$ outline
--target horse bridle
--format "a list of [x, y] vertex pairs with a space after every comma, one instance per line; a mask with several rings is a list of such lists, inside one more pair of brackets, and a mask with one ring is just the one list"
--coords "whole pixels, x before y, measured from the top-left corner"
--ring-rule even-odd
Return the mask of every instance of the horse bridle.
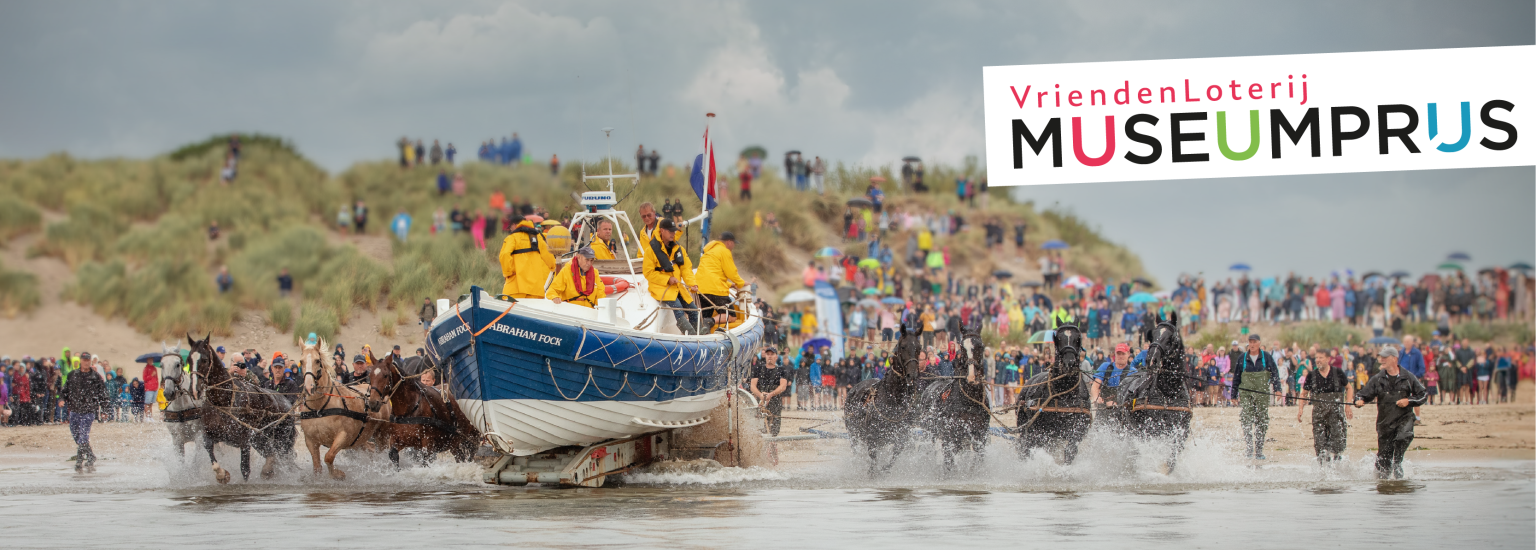
[[390, 400], [401, 385], [406, 381], [406, 378], [397, 368], [391, 360], [390, 363], [391, 371], [397, 376], [397, 380], [391, 384], [387, 393], [377, 388], [370, 381], [368, 394], [370, 397], [375, 393], [379, 394], [380, 399], [376, 401], [372, 399], [365, 399], [365, 409], [369, 412], [376, 412], [381, 409], [384, 403]]

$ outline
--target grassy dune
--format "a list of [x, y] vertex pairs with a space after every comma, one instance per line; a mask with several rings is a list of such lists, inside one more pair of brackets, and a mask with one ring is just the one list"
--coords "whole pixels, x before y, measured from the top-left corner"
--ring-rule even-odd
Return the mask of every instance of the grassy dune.
[[[385, 335], [412, 321], [423, 297], [457, 296], [474, 284], [494, 289], [502, 284], [493, 241], [483, 252], [462, 235], [433, 234], [430, 229], [434, 210], [489, 211], [489, 196], [500, 189], [511, 202], [532, 201], [559, 219], [575, 211], [582, 166], [571, 162], [555, 175], [542, 165], [507, 167], [470, 163], [457, 166], [468, 184], [465, 195], [438, 195], [435, 167], [402, 168], [392, 161], [360, 162], [331, 176], [280, 139], [257, 136], [246, 138], [237, 182], [226, 186], [217, 179], [224, 156], [224, 137], [215, 137], [151, 159], [80, 160], [61, 154], [25, 161], [0, 161], [0, 239], [42, 232], [29, 254], [57, 257], [76, 273], [62, 295], [159, 338], [206, 331], [227, 335], [241, 311], [261, 311], [278, 330], [334, 336], [359, 308], [378, 312]], [[715, 214], [714, 232], [733, 231], [742, 238], [736, 253], [741, 267], [773, 285], [791, 285], [801, 266], [790, 261], [823, 246], [843, 246], [839, 234], [845, 200], [862, 194], [871, 175], [896, 180], [889, 171], [837, 165], [828, 172], [826, 195], [795, 192], [770, 168], [753, 185], [753, 201], [737, 201], [734, 175], [720, 190], [729, 194]], [[1068, 265], [1090, 276], [1143, 275], [1139, 259], [1124, 248], [1108, 242], [1072, 214], [1035, 211], [1032, 205], [1013, 203], [1000, 188], [993, 191], [988, 208], [962, 210], [974, 226], [987, 216], [1028, 223], [1030, 243], [1060, 237], [1075, 246]], [[371, 256], [333, 232], [337, 209], [360, 199], [370, 206], [369, 235], [388, 235], [389, 219], [402, 210], [415, 219], [406, 243], [390, 237], [390, 261]], [[885, 186], [892, 207], [938, 213], [963, 208], [953, 194], [954, 178], [977, 173], [974, 161], [962, 167], [931, 166], [927, 172], [934, 191], [920, 196]], [[699, 212], [684, 170], [674, 167], [635, 186], [620, 183], [616, 189], [636, 224], [639, 203], [682, 198], [690, 217]], [[0, 268], [0, 312], [12, 315], [35, 308], [40, 301], [35, 276]], [[957, 263], [984, 274], [1000, 259], [980, 251], [980, 228], [945, 239]], [[280, 297], [274, 278], [286, 267], [295, 280], [294, 297]], [[754, 226], [754, 216], [772, 212], [780, 222], [782, 236]], [[229, 293], [218, 293], [213, 274], [227, 265], [235, 281]], [[208, 239], [208, 227], [216, 222], [222, 233], [216, 241]], [[689, 229], [690, 250], [697, 255], [697, 229]], [[606, 163], [592, 163], [587, 173], [607, 173]], [[897, 251], [904, 249], [905, 234], [889, 240]], [[732, 165], [722, 162], [721, 173], [735, 173]], [[633, 169], [616, 161], [620, 172]]]

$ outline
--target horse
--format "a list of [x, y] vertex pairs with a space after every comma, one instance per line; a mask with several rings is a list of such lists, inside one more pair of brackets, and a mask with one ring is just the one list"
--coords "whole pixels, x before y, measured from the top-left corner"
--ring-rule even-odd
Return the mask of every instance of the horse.
[[297, 432], [289, 415], [290, 403], [283, 396], [256, 386], [243, 379], [233, 379], [213, 350], [210, 335], [200, 342], [188, 336], [192, 352], [197, 356], [192, 373], [198, 378], [206, 399], [203, 417], [203, 444], [211, 461], [216, 480], [222, 484], [230, 482], [231, 474], [221, 467], [214, 453], [215, 443], [223, 443], [240, 450], [242, 479], [248, 481], [250, 472], [250, 451], [254, 447], [265, 459], [261, 474], [263, 478], [273, 477], [277, 459], [292, 454]]
[[161, 361], [160, 378], [160, 386], [167, 401], [163, 414], [163, 420], [171, 436], [173, 446], [180, 457], [185, 457], [185, 444], [190, 443], [200, 443], [204, 430], [202, 418], [204, 400], [201, 386], [198, 382], [198, 377], [185, 375], [189, 369], [183, 363], [180, 354], [175, 350], [162, 345], [164, 355]]
[[326, 343], [322, 340], [317, 343], [306, 343], [301, 351], [304, 382], [304, 391], [299, 408], [299, 424], [312, 460], [313, 473], [317, 476], [321, 473], [321, 445], [330, 448], [324, 455], [324, 462], [332, 479], [343, 480], [346, 476], [345, 472], [335, 467], [334, 461], [340, 451], [368, 441], [383, 421], [370, 417], [365, 406], [369, 386], [365, 384], [341, 385], [334, 379], [322, 353]]
[[1091, 426], [1091, 415], [1089, 407], [1089, 383], [1080, 368], [1083, 351], [1082, 331], [1074, 325], [1061, 325], [1053, 335], [1054, 359], [1048, 370], [1030, 377], [1023, 387], [1017, 409], [1016, 424], [1018, 432], [1017, 449], [1022, 459], [1036, 450], [1051, 452], [1055, 447], [1062, 450], [1062, 463], [1071, 464], [1075, 459], [1079, 445]]
[[[853, 446], [864, 446], [870, 455], [870, 475], [889, 470], [908, 443], [917, 418], [914, 402], [919, 390], [919, 358], [923, 328], [920, 322], [914, 328], [903, 322], [891, 367], [884, 378], [866, 380], [855, 385], [848, 391], [844, 405], [845, 421]], [[877, 452], [887, 445], [892, 447], [891, 462], [882, 467], [878, 465]]]
[[421, 384], [417, 376], [405, 376], [395, 364], [393, 355], [388, 355], [381, 361], [375, 361], [369, 373], [369, 396], [366, 403], [368, 412], [383, 411], [389, 421], [379, 426], [377, 434], [384, 438], [390, 460], [399, 469], [400, 449], [415, 448], [425, 451], [425, 461], [430, 462], [438, 452], [448, 451], [453, 454], [457, 462], [466, 462], [472, 459], [480, 437], [479, 432], [453, 399], [448, 399], [436, 388]]
[[953, 468], [955, 454], [969, 449], [979, 455], [983, 452], [988, 441], [991, 417], [988, 402], [985, 379], [986, 373], [982, 359], [985, 355], [985, 346], [982, 341], [979, 317], [976, 322], [965, 328], [960, 339], [959, 353], [954, 362], [956, 374], [965, 372], [964, 376], [931, 381], [917, 398], [920, 414], [919, 427], [940, 445], [946, 473]]
[[1167, 320], [1146, 331], [1145, 336], [1151, 347], [1147, 355], [1145, 368], [1125, 377], [1121, 384], [1120, 399], [1126, 410], [1126, 425], [1128, 432], [1143, 439], [1170, 438], [1173, 446], [1165, 464], [1167, 474], [1172, 472], [1187, 437], [1192, 419], [1191, 399], [1183, 367], [1185, 346], [1179, 331], [1179, 316], [1173, 312]]

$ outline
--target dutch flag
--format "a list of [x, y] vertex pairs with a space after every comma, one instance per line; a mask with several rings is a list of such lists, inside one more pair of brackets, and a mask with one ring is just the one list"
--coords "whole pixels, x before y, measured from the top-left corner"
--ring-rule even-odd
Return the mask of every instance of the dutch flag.
[[694, 190], [703, 204], [706, 211], [711, 210], [717, 206], [716, 182], [717, 175], [712, 146], [709, 135], [709, 128], [706, 124], [703, 150], [694, 161], [690, 178], [691, 184]]

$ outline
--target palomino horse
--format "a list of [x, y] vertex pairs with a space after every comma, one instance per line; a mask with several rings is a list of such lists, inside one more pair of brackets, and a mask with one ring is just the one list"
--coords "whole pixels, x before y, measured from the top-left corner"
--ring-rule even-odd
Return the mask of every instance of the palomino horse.
[[[915, 402], [919, 388], [919, 359], [923, 328], [921, 324], [911, 327], [903, 323], [892, 364], [884, 378], [866, 380], [852, 387], [847, 393], [844, 418], [853, 444], [865, 446], [869, 454], [871, 475], [889, 470], [911, 439], [911, 432], [917, 420]], [[878, 450], [890, 445], [893, 449], [890, 463], [880, 467], [877, 458]]]
[[1192, 419], [1191, 400], [1183, 367], [1185, 347], [1179, 332], [1179, 317], [1173, 312], [1167, 321], [1160, 322], [1144, 334], [1151, 345], [1146, 360], [1146, 368], [1124, 378], [1120, 395], [1121, 404], [1126, 408], [1126, 424], [1129, 432], [1144, 439], [1171, 438], [1172, 448], [1165, 462], [1165, 471], [1171, 474], [1187, 437]]
[[1083, 353], [1083, 340], [1081, 330], [1075, 325], [1062, 325], [1056, 329], [1053, 338], [1054, 358], [1048, 370], [1029, 378], [1021, 393], [1017, 410], [1018, 441], [1016, 446], [1022, 458], [1035, 450], [1050, 451], [1057, 447], [1062, 449], [1063, 463], [1070, 464], [1074, 461], [1080, 443], [1092, 424], [1089, 406], [1089, 381], [1081, 369]]
[[391, 460], [398, 469], [400, 449], [413, 448], [422, 450], [428, 463], [439, 452], [450, 451], [459, 463], [472, 460], [480, 435], [453, 399], [446, 399], [438, 389], [420, 384], [418, 376], [404, 376], [395, 364], [393, 355], [388, 355], [381, 361], [375, 361], [369, 373], [369, 396], [367, 407], [369, 411], [384, 410], [388, 415], [389, 422], [381, 426], [377, 432], [385, 438]]
[[171, 436], [173, 445], [179, 456], [185, 456], [185, 443], [197, 443], [202, 438], [204, 430], [202, 418], [203, 393], [197, 377], [185, 374], [190, 370], [190, 365], [184, 365], [180, 354], [175, 350], [163, 346], [164, 355], [161, 361], [160, 384], [168, 404], [163, 412], [163, 419]]
[[955, 454], [970, 449], [976, 454], [973, 466], [980, 463], [980, 456], [988, 442], [991, 417], [987, 401], [984, 361], [985, 347], [980, 334], [979, 316], [976, 321], [964, 329], [957, 355], [954, 359], [955, 378], [938, 379], [929, 383], [918, 398], [920, 414], [919, 427], [941, 445], [946, 473], [953, 468]]
[[260, 388], [243, 379], [233, 379], [210, 345], [211, 336], [197, 342], [188, 336], [192, 352], [196, 357], [192, 374], [198, 378], [206, 397], [203, 416], [204, 434], [203, 444], [208, 453], [217, 481], [222, 484], [230, 482], [231, 474], [221, 467], [214, 453], [215, 443], [222, 443], [240, 449], [242, 478], [248, 481], [250, 470], [250, 451], [253, 446], [266, 459], [261, 472], [263, 479], [273, 475], [277, 459], [292, 456], [296, 433], [289, 412], [289, 401], [280, 395]]
[[340, 451], [368, 441], [382, 421], [368, 417], [365, 402], [368, 386], [365, 382], [344, 387], [336, 381], [326, 363], [322, 351], [326, 345], [323, 340], [317, 343], [306, 343], [301, 354], [304, 382], [304, 390], [299, 407], [299, 424], [312, 459], [314, 475], [321, 473], [321, 445], [330, 448], [324, 455], [324, 462], [332, 479], [345, 479], [345, 472], [335, 467], [334, 461]]

